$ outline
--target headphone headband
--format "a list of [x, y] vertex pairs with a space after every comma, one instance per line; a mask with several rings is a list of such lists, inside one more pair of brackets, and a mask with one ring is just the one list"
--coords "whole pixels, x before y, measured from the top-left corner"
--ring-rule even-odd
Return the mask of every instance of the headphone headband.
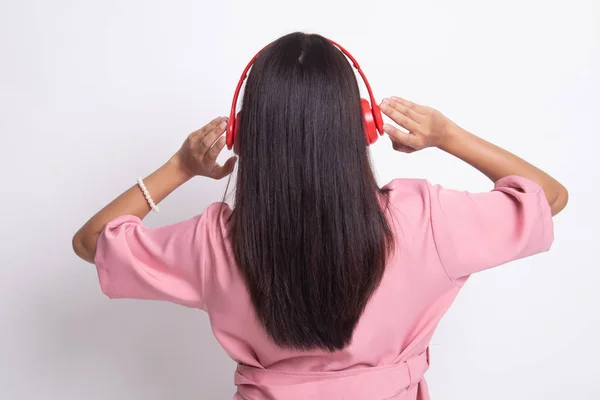
[[[368, 91], [370, 103], [370, 108], [374, 117], [373, 121], [377, 130], [382, 134], [382, 127], [383, 123], [380, 116], [381, 114], [378, 106], [376, 102], [370, 85], [365, 75], [357, 61], [345, 48], [330, 39], [324, 38], [330, 43], [339, 49], [352, 63], [353, 67], [357, 69]], [[227, 145], [230, 150], [233, 146], [236, 113], [238, 98], [243, 83], [247, 77], [249, 69], [250, 69], [258, 57], [268, 45], [267, 45], [255, 54], [244, 69], [235, 90], [232, 103], [229, 119], [227, 138], [228, 138]], [[373, 141], [376, 140], [377, 134], [375, 131]]]
[[372, 107], [374, 106], [377, 107], [377, 105], [370, 85], [367, 78], [357, 61], [347, 50], [336, 42], [330, 39], [325, 39], [338, 48], [345, 56], [351, 60], [354, 67], [359, 73], [367, 89], [369, 95], [369, 99]]
[[[236, 112], [238, 97], [243, 83], [247, 77], [248, 72], [251, 67], [254, 63], [260, 54], [268, 45], [267, 45], [255, 54], [247, 65], [244, 69], [235, 90], [229, 119], [230, 121], [234, 120], [236, 116]], [[233, 134], [233, 132], [228, 132], [228, 135]], [[231, 146], [228, 142], [228, 147], [231, 148]], [[227, 127], [231, 127], [231, 122]]]

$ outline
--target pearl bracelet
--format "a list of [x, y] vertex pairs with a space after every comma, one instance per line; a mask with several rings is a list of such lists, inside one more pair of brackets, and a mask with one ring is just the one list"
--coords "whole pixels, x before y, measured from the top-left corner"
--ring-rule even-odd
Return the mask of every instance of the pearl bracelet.
[[148, 191], [141, 177], [140, 176], [137, 180], [138, 185], [143, 193], [144, 196], [149, 205], [154, 212], [159, 212], [159, 207], [155, 204]]

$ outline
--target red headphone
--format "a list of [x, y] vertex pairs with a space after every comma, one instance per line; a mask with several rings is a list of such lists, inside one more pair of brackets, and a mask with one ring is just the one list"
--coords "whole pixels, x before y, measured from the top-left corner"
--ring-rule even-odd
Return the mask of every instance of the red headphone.
[[[353, 65], [358, 71], [366, 86], [369, 94], [370, 102], [366, 98], [361, 98], [361, 102], [367, 145], [374, 143], [377, 140], [378, 136], [383, 134], [383, 119], [380, 109], [375, 100], [369, 83], [364, 73], [356, 60], [350, 53], [337, 43], [327, 38], [327, 40], [332, 44], [338, 48], [347, 57], [352, 61]], [[226, 135], [226, 142], [228, 149], [232, 149], [237, 138], [238, 128], [237, 120], [239, 113], [236, 114], [237, 101], [242, 85], [246, 78], [248, 71], [262, 51], [262, 48], [250, 61], [243, 71], [234, 94]]]

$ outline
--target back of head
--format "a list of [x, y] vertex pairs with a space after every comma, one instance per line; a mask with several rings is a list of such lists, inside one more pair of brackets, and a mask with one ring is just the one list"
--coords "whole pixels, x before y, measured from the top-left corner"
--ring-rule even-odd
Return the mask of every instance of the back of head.
[[387, 254], [394, 240], [379, 201], [380, 192], [371, 168], [366, 145], [358, 85], [352, 68], [343, 54], [326, 39], [318, 35], [293, 33], [276, 40], [264, 49], [253, 64], [245, 88], [236, 141], [239, 157], [235, 205], [231, 218], [231, 240], [236, 261], [247, 283], [252, 301], [258, 316], [275, 343], [284, 348], [340, 350], [350, 342], [354, 328], [369, 298], [382, 278]]

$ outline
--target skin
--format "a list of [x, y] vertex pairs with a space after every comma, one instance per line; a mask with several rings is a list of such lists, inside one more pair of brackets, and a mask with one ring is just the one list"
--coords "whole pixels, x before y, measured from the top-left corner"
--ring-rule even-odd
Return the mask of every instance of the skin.
[[481, 172], [494, 182], [505, 176], [516, 175], [526, 178], [540, 185], [543, 189], [553, 216], [563, 210], [568, 201], [568, 193], [565, 187], [545, 172], [507, 151], [472, 134], [460, 127], [437, 110], [397, 97], [382, 100], [381, 111], [409, 133], [406, 133], [389, 124], [384, 124], [384, 130], [390, 138], [395, 150], [406, 153], [410, 153], [429, 147], [436, 147], [466, 162]]
[[[215, 179], [221, 179], [230, 174], [234, 169], [236, 158], [232, 157], [227, 160], [224, 165], [220, 165], [215, 161], [225, 145], [225, 139], [224, 134], [227, 122], [227, 117], [220, 117], [215, 119], [202, 128], [190, 134], [177, 153], [158, 169], [143, 180], [156, 205], [177, 188], [195, 176], [204, 176]], [[86, 222], [74, 236], [72, 242], [75, 253], [84, 260], [93, 263], [96, 250], [97, 240], [101, 232], [108, 222], [119, 216], [126, 215], [133, 215], [143, 219], [151, 210], [139, 187], [135, 185], [120, 195]]]
[[[567, 204], [568, 192], [560, 183], [546, 173], [509, 152], [486, 141], [466, 131], [435, 109], [417, 104], [398, 97], [383, 100], [380, 106], [381, 111], [409, 133], [388, 124], [384, 124], [384, 130], [390, 138], [394, 149], [400, 152], [409, 153], [429, 147], [436, 147], [453, 155], [473, 166], [493, 181], [509, 175], [518, 175], [529, 179], [539, 184], [543, 189], [553, 214], [560, 212]], [[202, 128], [190, 134], [181, 147], [166, 163], [143, 180], [156, 205], [177, 188], [196, 176], [204, 176], [215, 179], [222, 179], [233, 171], [236, 161], [236, 157], [229, 158], [223, 166], [215, 162], [225, 145], [224, 133], [227, 123], [227, 117], [218, 117]], [[133, 215], [142, 219], [152, 210], [136, 184], [123, 193], [89, 219], [75, 234], [72, 241], [75, 254], [93, 264], [96, 251], [96, 244], [101, 232], [108, 222], [117, 217], [124, 215]]]

